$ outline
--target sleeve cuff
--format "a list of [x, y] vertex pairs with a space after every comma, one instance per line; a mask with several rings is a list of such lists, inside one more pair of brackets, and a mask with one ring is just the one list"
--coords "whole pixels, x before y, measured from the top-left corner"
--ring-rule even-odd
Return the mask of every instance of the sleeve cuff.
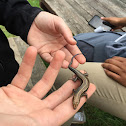
[[23, 33], [19, 36], [27, 43], [27, 39], [28, 33], [33, 22], [36, 17], [42, 10], [36, 7], [33, 7], [32, 11], [31, 14], [32, 12], [31, 16], [27, 17], [29, 18], [27, 22], [24, 27], [26, 28], [24, 29], [23, 30], [21, 33]]

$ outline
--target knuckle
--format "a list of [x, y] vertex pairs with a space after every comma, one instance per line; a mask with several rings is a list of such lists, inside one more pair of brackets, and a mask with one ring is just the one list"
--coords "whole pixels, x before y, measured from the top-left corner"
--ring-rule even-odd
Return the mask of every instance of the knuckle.
[[106, 63], [112, 63], [113, 62], [113, 58], [109, 59], [108, 60], [107, 58]]
[[108, 64], [106, 68], [109, 70], [113, 67], [112, 66], [111, 64]]
[[119, 56], [116, 56], [112, 57], [112, 59], [117, 59], [118, 57]]

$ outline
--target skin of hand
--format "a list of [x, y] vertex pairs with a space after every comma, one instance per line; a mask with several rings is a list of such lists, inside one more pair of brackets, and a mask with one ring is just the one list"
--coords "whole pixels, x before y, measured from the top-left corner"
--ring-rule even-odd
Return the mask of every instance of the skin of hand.
[[[39, 13], [33, 22], [29, 31], [27, 39], [28, 40], [28, 44], [33, 46], [36, 47], [38, 52], [42, 58], [46, 61], [50, 63], [53, 58], [55, 53], [59, 50], [62, 50], [66, 55], [65, 59], [62, 65], [63, 68], [67, 68], [70, 61], [73, 55], [78, 54], [76, 53], [81, 53], [77, 46], [70, 29], [68, 27], [63, 20], [63, 19], [55, 15], [43, 11]], [[72, 65], [72, 67], [76, 68], [78, 66], [78, 62], [82, 64], [84, 63], [86, 59], [85, 59], [83, 55], [78, 55], [74, 61]]]
[[115, 28], [111, 30], [113, 31], [117, 29], [120, 29], [124, 27], [125, 25], [126, 27], [126, 17], [121, 18], [115, 17], [101, 17], [101, 19], [107, 21], [111, 24], [115, 26]]
[[108, 59], [105, 61], [106, 62], [102, 64], [103, 69], [104, 67], [105, 72], [107, 75], [108, 76], [116, 81], [122, 85], [126, 87], [126, 58], [120, 57], [114, 56], [116, 57], [110, 58], [112, 59]]
[[[27, 50], [24, 57], [18, 72], [17, 74], [12, 81], [12, 83], [0, 88], [0, 122], [2, 126], [59, 126], [66, 122], [69, 119], [77, 112], [86, 101], [86, 97], [82, 97], [79, 105], [77, 109], [75, 111], [73, 108], [72, 104], [72, 100], [73, 96], [71, 95], [73, 90], [74, 89], [75, 89], [79, 86], [79, 82], [73, 82], [72, 80], [68, 80], [63, 86], [56, 91], [49, 95], [45, 98], [43, 98], [51, 88], [54, 82], [61, 67], [62, 63], [64, 60], [65, 56], [64, 52], [60, 51], [56, 52], [54, 57], [46, 71], [43, 76], [29, 92], [24, 91], [25, 88], [31, 76], [32, 71], [35, 61], [37, 53], [37, 49], [36, 48], [31, 46]], [[95, 90], [95, 85], [91, 84], [87, 92], [89, 98], [92, 95]]]

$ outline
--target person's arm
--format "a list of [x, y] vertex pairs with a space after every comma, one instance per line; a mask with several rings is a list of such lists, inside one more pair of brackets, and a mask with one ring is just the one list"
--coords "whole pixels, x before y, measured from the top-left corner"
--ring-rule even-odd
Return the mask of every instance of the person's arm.
[[40, 11], [41, 13], [41, 9], [34, 7], [33, 7], [29, 4], [27, 0], [1, 0], [0, 3], [0, 16], [1, 14], [0, 24], [5, 26], [8, 31], [13, 34], [18, 35], [25, 41], [27, 42], [27, 38], [28, 32], [34, 19], [38, 14]]

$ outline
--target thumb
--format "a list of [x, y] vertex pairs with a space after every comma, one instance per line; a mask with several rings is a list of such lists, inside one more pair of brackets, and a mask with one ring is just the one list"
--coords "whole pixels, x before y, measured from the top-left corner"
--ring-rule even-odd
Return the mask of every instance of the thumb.
[[106, 17], [101, 17], [101, 19], [109, 22], [110, 20], [110, 18]]

